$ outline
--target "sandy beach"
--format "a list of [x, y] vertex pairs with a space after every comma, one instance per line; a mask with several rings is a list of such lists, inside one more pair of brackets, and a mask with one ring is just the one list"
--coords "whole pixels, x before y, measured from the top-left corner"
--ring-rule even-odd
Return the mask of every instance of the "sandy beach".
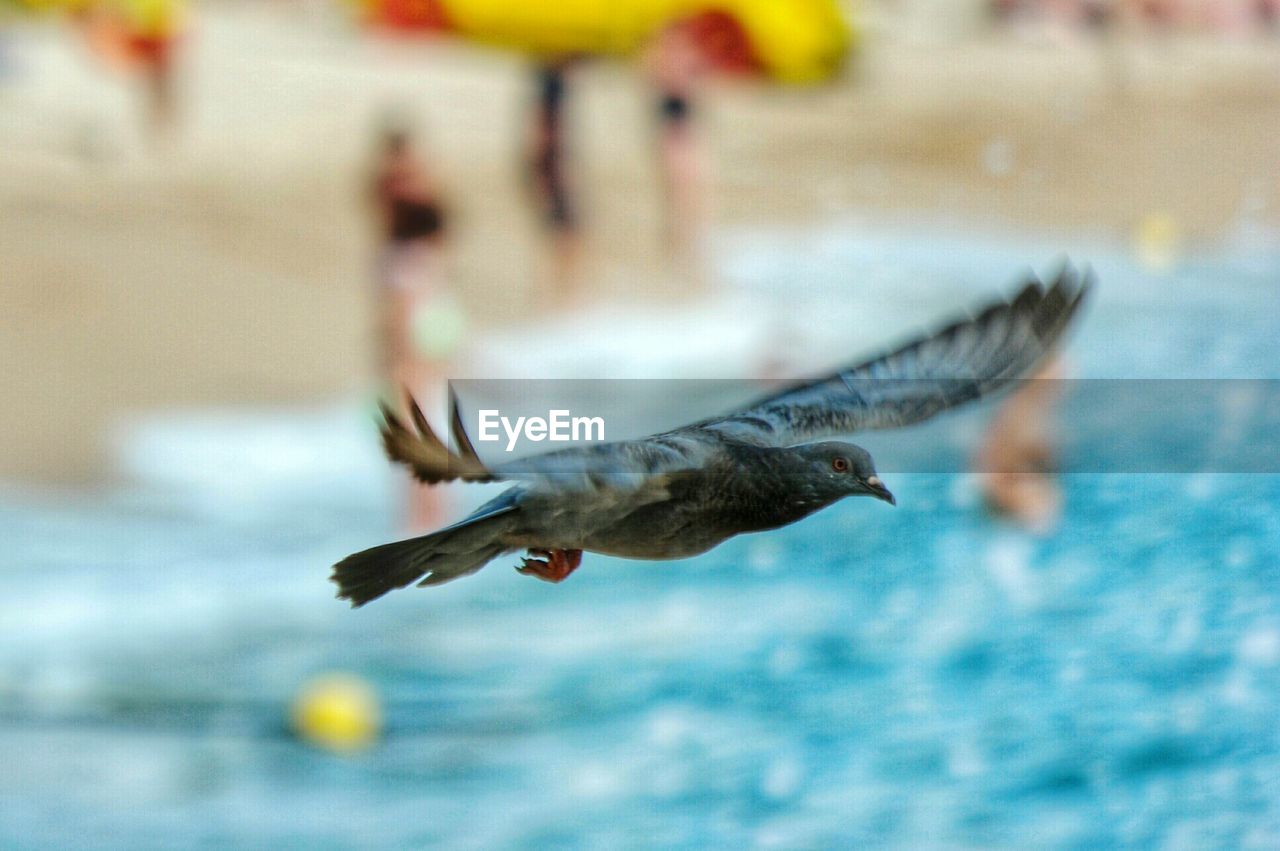
[[[410, 112], [424, 129], [456, 223], [452, 281], [478, 322], [495, 328], [518, 324], [540, 308], [537, 293], [545, 258], [522, 194], [517, 155], [528, 68], [513, 57], [451, 45], [420, 47], [380, 44], [293, 8], [230, 7], [204, 9], [185, 67], [185, 129], [164, 151], [142, 142], [127, 78], [104, 76], [69, 35], [45, 26], [22, 32], [13, 47], [15, 70], [0, 81], [0, 355], [7, 367], [0, 378], [1, 479], [88, 482], [105, 473], [105, 436], [120, 415], [154, 408], [310, 401], [360, 392], [372, 382], [369, 217], [362, 197], [371, 131], [388, 106]], [[1243, 216], [1280, 226], [1280, 54], [1274, 43], [1033, 43], [993, 37], [961, 44], [875, 40], [842, 82], [815, 91], [783, 92], [743, 85], [717, 84], [702, 108], [715, 164], [716, 227], [802, 225], [857, 210], [890, 221], [954, 217], [990, 229], [1126, 240], [1142, 218], [1156, 211], [1175, 220], [1192, 249], [1226, 241]], [[662, 260], [650, 127], [651, 103], [627, 67], [603, 64], [583, 70], [574, 117], [591, 245], [590, 278], [597, 299], [673, 300], [691, 290], [685, 274]]]

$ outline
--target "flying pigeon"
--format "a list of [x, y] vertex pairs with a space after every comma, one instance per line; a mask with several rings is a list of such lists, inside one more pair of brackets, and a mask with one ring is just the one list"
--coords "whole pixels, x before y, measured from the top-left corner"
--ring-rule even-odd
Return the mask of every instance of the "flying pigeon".
[[462, 428], [455, 400], [453, 422], [457, 450], [452, 452], [430, 427], [418, 406], [410, 399], [411, 427], [383, 405], [382, 441], [390, 459], [408, 466], [422, 483], [512, 481], [511, 487], [461, 521], [427, 535], [371, 548], [344, 558], [332, 569], [339, 596], [357, 607], [410, 584], [434, 586], [475, 572], [500, 555], [527, 550], [518, 572], [559, 583], [579, 566], [584, 550], [646, 561], [695, 556], [738, 534], [768, 530], [791, 524], [848, 496], [868, 496], [896, 505], [867, 451], [855, 444], [822, 440], [865, 430], [904, 427], [993, 392], [1034, 371], [1049, 355], [1092, 287], [1093, 276], [1066, 265], [1047, 286], [1032, 276], [1009, 300], [995, 300], [982, 310], [834, 374], [778, 391], [740, 411], [635, 440], [573, 447], [490, 467], [481, 461]]

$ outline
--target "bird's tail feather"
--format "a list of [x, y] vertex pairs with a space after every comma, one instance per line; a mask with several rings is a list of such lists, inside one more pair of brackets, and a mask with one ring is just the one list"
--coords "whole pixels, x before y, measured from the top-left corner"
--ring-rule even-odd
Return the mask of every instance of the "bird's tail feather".
[[349, 600], [353, 607], [359, 607], [391, 591], [417, 582], [421, 586], [437, 585], [477, 571], [489, 561], [509, 549], [495, 539], [507, 528], [509, 510], [470, 518], [455, 525], [424, 536], [379, 546], [350, 555], [335, 565], [331, 578], [338, 586], [338, 598]]

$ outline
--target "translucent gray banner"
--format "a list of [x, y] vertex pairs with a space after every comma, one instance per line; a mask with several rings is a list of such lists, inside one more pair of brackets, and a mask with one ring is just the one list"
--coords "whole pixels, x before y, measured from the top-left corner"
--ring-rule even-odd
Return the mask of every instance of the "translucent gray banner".
[[[1065, 473], [1280, 473], [1280, 379], [1129, 380], [1109, 379], [1027, 379], [975, 402], [960, 404], [925, 421], [898, 428], [874, 429], [829, 438], [857, 443], [872, 452], [879, 472], [932, 473], [975, 470], [1011, 471], [1047, 466]], [[449, 382], [458, 400], [459, 421], [480, 458], [488, 466], [573, 447], [638, 439], [715, 416], [736, 413], [799, 382], [735, 380], [555, 380], [468, 379]], [[877, 403], [947, 396], [964, 399], [972, 387], [965, 381], [888, 381], [882, 386], [864, 380], [846, 391]], [[428, 418], [444, 426], [446, 412], [428, 412]], [[838, 387], [832, 404], [848, 402]], [[592, 462], [608, 464], [607, 452]]]

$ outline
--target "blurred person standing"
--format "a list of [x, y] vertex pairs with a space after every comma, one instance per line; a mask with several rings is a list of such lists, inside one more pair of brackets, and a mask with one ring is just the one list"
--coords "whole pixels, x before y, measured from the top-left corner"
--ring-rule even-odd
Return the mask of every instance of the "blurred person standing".
[[177, 121], [176, 55], [186, 29], [187, 11], [185, 0], [90, 0], [76, 11], [82, 21], [91, 47], [109, 62], [118, 66], [137, 69], [142, 74], [146, 91], [148, 122], [154, 139], [162, 139], [170, 134]]
[[703, 81], [716, 69], [737, 74], [751, 73], [756, 69], [743, 40], [730, 35], [726, 28], [732, 23], [705, 16], [668, 27], [657, 36], [645, 55], [643, 68], [658, 96], [657, 150], [666, 203], [665, 216], [665, 243], [673, 258], [688, 263], [694, 260], [706, 225], [707, 159], [704, 142], [695, 124], [694, 105]]
[[[448, 354], [456, 337], [449, 296], [444, 287], [445, 216], [436, 181], [415, 150], [408, 129], [395, 124], [384, 131], [380, 140], [370, 187], [376, 213], [379, 239], [376, 292], [379, 304], [381, 370], [387, 387], [384, 396], [403, 401], [406, 391], [427, 398], [447, 372]], [[406, 521], [411, 530], [434, 524], [440, 502], [432, 490], [409, 478]]]
[[569, 74], [574, 63], [572, 59], [542, 63], [536, 70], [536, 93], [528, 136], [526, 158], [533, 200], [549, 238], [552, 254], [552, 302], [559, 306], [571, 304], [578, 298], [580, 260], [582, 252], [582, 239], [577, 207], [570, 185], [572, 178], [566, 167], [565, 101], [568, 93]]
[[582, 214], [574, 190], [566, 116], [572, 72], [587, 59], [609, 57], [638, 61], [658, 95], [658, 156], [665, 198], [666, 244], [676, 258], [694, 259], [704, 222], [705, 155], [692, 121], [694, 93], [708, 72], [723, 72], [788, 85], [816, 84], [836, 78], [859, 36], [838, 0], [621, 0], [614, 2], [530, 3], [519, 0], [421, 0], [349, 0], [357, 20], [365, 27], [394, 34], [447, 35], [519, 52], [533, 60], [537, 87], [523, 144], [524, 167], [533, 198], [552, 245], [552, 288], [546, 300], [562, 306], [581, 301]]
[[995, 514], [1009, 519], [1037, 534], [1048, 534], [1056, 528], [1062, 509], [1061, 489], [1056, 479], [1056, 455], [1054, 446], [1052, 418], [1060, 393], [1063, 368], [1058, 359], [1053, 359], [1034, 377], [1023, 382], [997, 411], [975, 461], [987, 507]]

